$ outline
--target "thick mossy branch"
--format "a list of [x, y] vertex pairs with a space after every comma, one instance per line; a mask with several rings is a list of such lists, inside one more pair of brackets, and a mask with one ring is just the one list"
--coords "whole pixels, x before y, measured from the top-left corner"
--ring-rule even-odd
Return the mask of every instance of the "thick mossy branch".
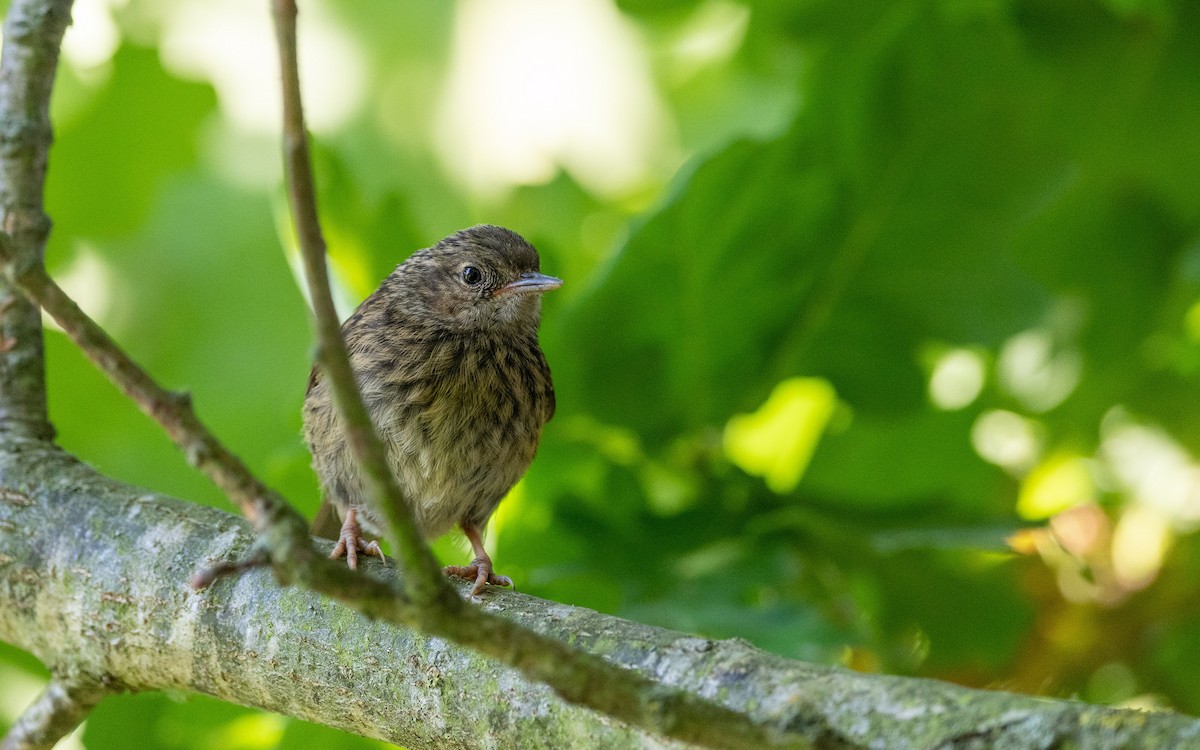
[[[30, 443], [0, 453], [0, 638], [34, 653], [53, 668], [68, 661], [87, 674], [110, 675], [113, 682], [135, 690], [172, 689], [197, 692], [333, 726], [414, 748], [686, 747], [561, 699], [549, 688], [468, 648], [364, 616], [302, 588], [280, 588], [265, 571], [252, 571], [199, 593], [187, 585], [197, 560], [239, 559], [254, 542], [246, 522], [220, 511], [162, 497], [106, 479], [71, 457], [44, 445]], [[936, 681], [867, 675], [796, 662], [761, 652], [740, 641], [709, 641], [507, 591], [496, 591], [480, 606], [488, 614], [574, 646], [659, 686], [636, 697], [653, 711], [660, 690], [681, 691], [747, 717], [781, 745], [844, 748], [869, 747], [905, 748], [1188, 747], [1200, 740], [1200, 721], [1171, 713], [1145, 713], [960, 688]], [[388, 580], [394, 571], [372, 560], [367, 570]]]

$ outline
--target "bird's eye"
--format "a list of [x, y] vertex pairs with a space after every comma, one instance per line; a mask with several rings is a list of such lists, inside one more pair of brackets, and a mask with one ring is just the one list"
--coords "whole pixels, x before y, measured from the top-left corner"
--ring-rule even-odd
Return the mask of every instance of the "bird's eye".
[[483, 275], [476, 267], [470, 266], [466, 266], [461, 273], [462, 280], [468, 285], [472, 286], [476, 286], [482, 281]]

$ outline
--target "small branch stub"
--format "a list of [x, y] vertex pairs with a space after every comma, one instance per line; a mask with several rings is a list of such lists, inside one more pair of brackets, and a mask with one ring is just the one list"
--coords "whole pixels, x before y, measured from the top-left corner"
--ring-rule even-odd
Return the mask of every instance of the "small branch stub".
[[13, 725], [0, 743], [0, 750], [50, 750], [64, 737], [76, 728], [93, 708], [109, 691], [98, 682], [85, 682], [67, 683], [53, 680], [31, 706], [29, 706]]

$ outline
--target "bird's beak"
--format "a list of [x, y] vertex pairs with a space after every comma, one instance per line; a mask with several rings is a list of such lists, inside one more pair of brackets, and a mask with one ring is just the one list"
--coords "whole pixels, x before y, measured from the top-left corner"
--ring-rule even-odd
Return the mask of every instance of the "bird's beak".
[[523, 274], [516, 280], [496, 290], [496, 294], [519, 293], [539, 293], [559, 288], [563, 283], [561, 279], [539, 273], [530, 272]]

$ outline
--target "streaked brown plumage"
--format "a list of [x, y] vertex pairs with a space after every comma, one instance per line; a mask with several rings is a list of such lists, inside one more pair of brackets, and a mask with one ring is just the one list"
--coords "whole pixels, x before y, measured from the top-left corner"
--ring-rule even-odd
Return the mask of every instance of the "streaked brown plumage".
[[[495, 575], [480, 537], [498, 503], [523, 474], [534, 457], [543, 425], [554, 414], [555, 400], [549, 369], [538, 342], [541, 293], [562, 284], [558, 279], [540, 274], [538, 253], [521, 236], [501, 227], [482, 225], [460, 231], [404, 261], [341, 327], [367, 409], [387, 449], [389, 462], [424, 537], [435, 538], [457, 523], [471, 542], [476, 557], [470, 566], [448, 566], [447, 573], [475, 579], [474, 594], [488, 584], [511, 585], [509, 578]], [[346, 554], [349, 567], [356, 568], [358, 552], [382, 554], [377, 543], [364, 540], [358, 522], [370, 535], [382, 532], [382, 518], [367, 499], [325, 381], [314, 366], [304, 406], [304, 432], [322, 488], [325, 505], [334, 508], [343, 521], [334, 557]], [[324, 506], [316, 524], [329, 515]]]

